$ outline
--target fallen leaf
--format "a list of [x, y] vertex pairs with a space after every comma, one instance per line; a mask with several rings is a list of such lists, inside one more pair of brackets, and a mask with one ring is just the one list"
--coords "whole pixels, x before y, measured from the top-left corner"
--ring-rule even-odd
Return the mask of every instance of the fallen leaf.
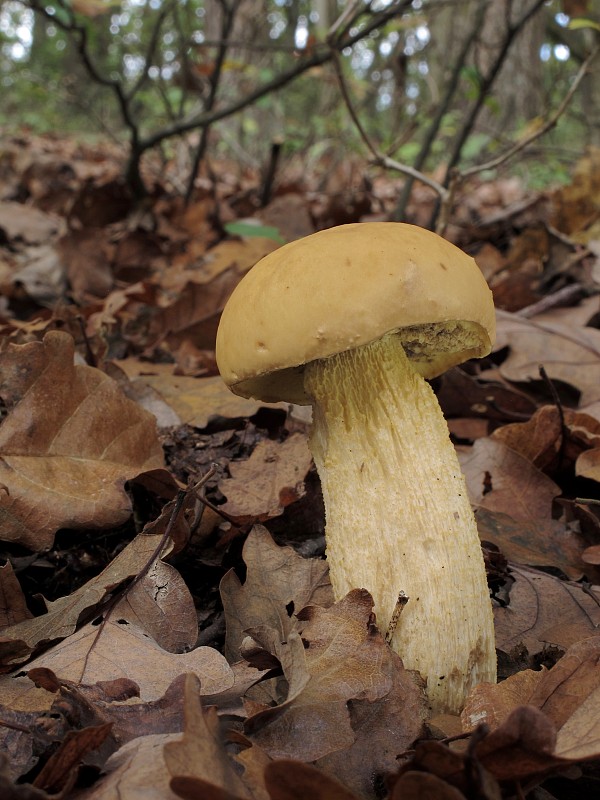
[[459, 453], [461, 467], [465, 475], [471, 501], [479, 507], [507, 514], [514, 519], [527, 521], [533, 524], [537, 521], [551, 518], [552, 501], [561, 493], [560, 487], [532, 465], [529, 460], [512, 450], [503, 443], [490, 438], [477, 440], [468, 453]]
[[163, 749], [167, 743], [180, 739], [180, 733], [142, 735], [125, 744], [109, 758], [103, 768], [103, 777], [90, 788], [78, 794], [79, 800], [133, 800], [137, 798], [145, 800], [176, 800], [177, 796], [169, 787], [170, 777], [164, 760]]
[[29, 619], [33, 616], [27, 607], [27, 603], [18, 580], [14, 572], [12, 565], [9, 560], [5, 565], [0, 566], [0, 630], [9, 626], [15, 625]]
[[124, 619], [138, 627], [153, 638], [165, 651], [176, 653], [192, 650], [198, 637], [198, 621], [193, 599], [180, 573], [171, 565], [157, 559], [152, 565], [141, 581], [136, 583], [113, 610], [117, 618]]
[[[366, 700], [372, 702], [387, 695], [391, 688], [391, 678], [384, 664], [389, 650], [372, 622], [372, 597], [364, 590], [354, 590], [329, 609], [310, 605], [303, 613], [306, 622], [300, 620], [298, 632], [292, 630], [283, 643], [274, 631], [269, 642], [269, 631], [253, 631], [251, 636], [266, 648], [271, 645], [273, 654], [279, 659], [289, 687], [286, 699], [274, 707], [263, 709], [249, 717], [245, 726], [246, 735], [274, 758], [295, 758], [302, 761], [312, 761], [351, 746], [355, 739], [348, 709], [348, 700]], [[266, 634], [260, 642], [261, 633]]]
[[533, 693], [546, 674], [546, 669], [540, 670], [522, 670], [496, 684], [488, 683], [479, 684], [471, 690], [461, 714], [461, 719], [463, 731], [471, 731], [481, 724], [486, 724], [490, 729], [494, 729], [504, 723], [517, 706], [529, 705]]
[[[163, 750], [165, 763], [171, 776], [171, 788], [178, 796], [186, 798], [215, 797], [228, 798], [250, 798], [249, 793], [227, 754], [215, 707], [203, 708], [200, 700], [198, 679], [193, 675], [187, 675], [186, 680], [185, 699], [185, 721], [183, 737], [176, 741], [167, 742]], [[213, 787], [221, 791], [217, 795]]]
[[[110, 621], [101, 629], [96, 625], [87, 625], [29, 664], [28, 669], [47, 667], [63, 679], [91, 684], [125, 677], [136, 682], [140, 688], [140, 698], [144, 701], [156, 700], [164, 695], [172, 681], [183, 672], [194, 672], [200, 680], [202, 694], [215, 694], [233, 685], [233, 673], [224, 658], [211, 647], [200, 647], [188, 653], [174, 654], [166, 652], [136, 626]], [[42, 689], [35, 689], [21, 671], [10, 675], [0, 676], [0, 686], [4, 703], [17, 710], [39, 710], [48, 708], [52, 703], [52, 695]]]
[[551, 645], [566, 649], [580, 640], [595, 635], [600, 622], [600, 591], [597, 587], [591, 590], [591, 595], [584, 592], [581, 586], [554, 577], [528, 567], [511, 565], [510, 572], [515, 581], [510, 590], [510, 601], [508, 606], [494, 608], [496, 640], [497, 647], [507, 652], [522, 642], [532, 656], [543, 650], [546, 646]]
[[[288, 409], [288, 405], [283, 403], [269, 404], [237, 396], [228, 389], [220, 377], [198, 378], [174, 375], [172, 365], [145, 365], [144, 373], [134, 383], [143, 383], [153, 388], [173, 409], [183, 424], [188, 424], [201, 429], [206, 428], [210, 421], [220, 417], [231, 419], [252, 417], [261, 407]], [[127, 372], [132, 372], [128, 365], [123, 365]]]
[[80, 763], [88, 753], [98, 748], [110, 733], [111, 725], [107, 723], [93, 727], [87, 727], [80, 730], [68, 732], [56, 751], [50, 757], [36, 777], [33, 785], [44, 790], [50, 795], [57, 794], [62, 791], [69, 791], [74, 785]]
[[329, 776], [313, 766], [289, 759], [281, 759], [268, 764], [265, 770], [265, 781], [271, 800], [305, 800], [309, 798], [313, 800], [358, 800], [357, 796], [334, 778]]
[[22, 345], [10, 345], [0, 356], [0, 369], [3, 375], [2, 396], [10, 411], [0, 427], [0, 482], [9, 490], [0, 493], [0, 519], [3, 539], [19, 543], [31, 549], [41, 549], [51, 546], [56, 530], [61, 527], [81, 528], [114, 526], [123, 523], [131, 513], [130, 501], [123, 489], [125, 481], [147, 470], [160, 468], [163, 463], [162, 449], [157, 439], [154, 418], [123, 395], [118, 386], [101, 371], [88, 366], [74, 366], [74, 342], [68, 334], [53, 331], [46, 334], [43, 341]]
[[22, 656], [29, 654], [40, 643], [63, 639], [73, 633], [83, 612], [96, 606], [106, 597], [108, 593], [125, 580], [135, 575], [146, 565], [162, 538], [162, 533], [152, 535], [140, 534], [122, 550], [112, 562], [97, 576], [69, 595], [54, 601], [45, 601], [47, 613], [34, 618], [30, 618], [4, 629], [0, 633], [0, 662], [6, 664], [11, 663], [16, 644], [22, 644], [23, 648], [19, 650]]
[[586, 699], [572, 715], [562, 727], [558, 733], [556, 747], [556, 753], [562, 757], [576, 760], [592, 758], [597, 759], [600, 755], [600, 688], [596, 688]]
[[398, 764], [397, 754], [410, 749], [423, 732], [423, 721], [428, 711], [425, 688], [420, 678], [406, 671], [399, 656], [391, 651], [383, 660], [382, 669], [389, 670], [392, 683], [389, 693], [375, 701], [351, 700], [349, 704], [351, 725], [356, 737], [355, 742], [347, 749], [335, 752], [318, 761], [317, 765], [330, 775], [338, 778], [345, 786], [354, 791], [362, 798], [377, 798], [379, 789], [387, 775], [396, 771]]
[[281, 547], [275, 544], [267, 530], [261, 526], [255, 526], [247, 537], [243, 551], [243, 558], [247, 566], [246, 582], [242, 585], [233, 569], [221, 580], [220, 589], [226, 620], [226, 636], [225, 653], [229, 661], [238, 661], [242, 641], [247, 630], [261, 626], [266, 626], [277, 631], [283, 643], [295, 626], [293, 615], [311, 603], [332, 604], [333, 594], [327, 578], [328, 568], [325, 561], [303, 558], [290, 547]]
[[260, 440], [248, 460], [228, 463], [231, 477], [220, 481], [219, 488], [228, 500], [221, 509], [240, 522], [263, 522], [280, 515], [286, 506], [302, 497], [305, 493], [304, 480], [313, 462], [305, 434], [295, 433], [281, 443], [273, 440]]
[[514, 382], [522, 382], [540, 379], [539, 368], [542, 364], [550, 378], [563, 381], [582, 391], [596, 387], [600, 382], [600, 330], [589, 327], [574, 327], [560, 323], [540, 322], [499, 311], [496, 349], [510, 345], [509, 355], [500, 367], [503, 377]]
[[45, 244], [64, 226], [64, 222], [57, 216], [45, 213], [39, 209], [16, 202], [0, 202], [0, 228], [8, 240], [13, 242], [20, 241], [26, 244]]
[[480, 538], [495, 545], [510, 562], [540, 567], [549, 566], [558, 568], [573, 580], [579, 580], [586, 571], [583, 555], [586, 541], [577, 530], [562, 521], [549, 518], [542, 518], [520, 521], [506, 514], [479, 507], [475, 514]]

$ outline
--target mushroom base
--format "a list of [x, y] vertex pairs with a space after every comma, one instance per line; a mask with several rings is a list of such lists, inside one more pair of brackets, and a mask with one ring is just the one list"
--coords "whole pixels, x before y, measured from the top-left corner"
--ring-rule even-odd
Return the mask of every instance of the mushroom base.
[[354, 588], [367, 588], [372, 595], [379, 626], [385, 632], [391, 618], [401, 590], [410, 598], [400, 616], [391, 643], [407, 668], [419, 670], [426, 680], [430, 703], [436, 711], [459, 712], [471, 687], [483, 681], [496, 681], [493, 617], [480, 543], [464, 480], [441, 410], [432, 389], [411, 365], [397, 336], [389, 335], [377, 342], [312, 363], [305, 370], [305, 389], [313, 399], [313, 425], [310, 444], [322, 484], [326, 511], [327, 556], [335, 595], [338, 599]]

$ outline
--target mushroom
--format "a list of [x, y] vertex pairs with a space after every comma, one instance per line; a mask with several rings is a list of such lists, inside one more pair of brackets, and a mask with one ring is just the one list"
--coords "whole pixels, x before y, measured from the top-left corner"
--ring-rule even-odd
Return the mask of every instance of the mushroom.
[[223, 379], [234, 393], [263, 400], [313, 404], [313, 419], [310, 446], [322, 484], [326, 513], [326, 551], [335, 597], [340, 598], [354, 588], [367, 588], [372, 595], [379, 626], [385, 630], [394, 615], [400, 591], [408, 597], [390, 641], [407, 668], [418, 670], [426, 680], [429, 702], [435, 711], [459, 712], [471, 687], [483, 681], [496, 681], [496, 666], [492, 610], [479, 538], [463, 475], [438, 402], [427, 380], [468, 359], [489, 353], [496, 333], [492, 294], [474, 260], [436, 234], [409, 224], [380, 222], [343, 225], [294, 241], [266, 256], [246, 274], [225, 305], [217, 335], [217, 362]]

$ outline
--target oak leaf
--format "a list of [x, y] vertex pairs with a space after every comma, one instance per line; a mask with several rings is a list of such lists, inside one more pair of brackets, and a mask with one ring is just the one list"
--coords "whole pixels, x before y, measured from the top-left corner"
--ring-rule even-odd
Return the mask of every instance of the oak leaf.
[[0, 492], [0, 524], [3, 539], [34, 549], [50, 547], [59, 528], [100, 528], [123, 524], [131, 513], [130, 502], [124, 490], [125, 482], [146, 471], [163, 467], [163, 458], [153, 417], [127, 398], [113, 381], [98, 369], [74, 364], [74, 344], [69, 334], [51, 331], [39, 342], [9, 346], [0, 356], [0, 373], [2, 377], [2, 397], [10, 411], [0, 427], [0, 482], [8, 490]]

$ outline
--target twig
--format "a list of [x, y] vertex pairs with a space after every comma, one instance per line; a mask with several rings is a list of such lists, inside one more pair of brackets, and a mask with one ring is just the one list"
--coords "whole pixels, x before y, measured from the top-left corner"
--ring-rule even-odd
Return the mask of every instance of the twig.
[[580, 283], [575, 283], [563, 287], [555, 292], [545, 296], [538, 301], [517, 311], [515, 315], [525, 318], [530, 318], [558, 306], [562, 306], [579, 297], [585, 292], [584, 288]]
[[[488, 3], [484, 2], [480, 4], [475, 15], [472, 28], [464, 43], [453, 67], [443, 98], [436, 108], [436, 112], [426, 133], [423, 142], [415, 160], [414, 168], [420, 171], [428, 158], [442, 122], [458, 89], [460, 76], [470, 50], [480, 31], [487, 9]], [[406, 209], [412, 190], [414, 178], [410, 176], [403, 186], [394, 214], [394, 221], [400, 221], [405, 218]], [[448, 197], [441, 194], [442, 202], [447, 202]]]
[[558, 464], [559, 470], [562, 465], [564, 457], [564, 453], [569, 432], [566, 424], [563, 406], [553, 381], [549, 377], [543, 365], [539, 365], [539, 371], [540, 375], [548, 387], [550, 391], [553, 401], [558, 411], [561, 430], [561, 437], [558, 455]]
[[186, 497], [191, 492], [196, 492], [217, 472], [217, 468], [214, 464], [201, 479], [190, 489], [178, 491], [173, 506], [166, 528], [155, 549], [143, 567], [135, 576], [129, 585], [121, 592], [116, 595], [108, 604], [104, 610], [104, 616], [84, 659], [81, 674], [82, 678], [86, 671], [89, 658], [97, 644], [110, 616], [119, 602], [123, 600], [131, 590], [145, 578], [154, 564], [160, 557], [170, 537]]
[[515, 144], [504, 153], [485, 163], [460, 171], [461, 181], [480, 172], [497, 168], [556, 126], [560, 118], [565, 112], [572, 100], [580, 84], [590, 69], [592, 63], [600, 51], [600, 45], [597, 45], [581, 65], [567, 93], [556, 111], [551, 116], [539, 129]]
[[388, 156], [379, 152], [368, 136], [353, 105], [341, 66], [338, 52], [332, 49], [332, 60], [338, 80], [340, 90], [349, 114], [362, 140], [372, 156], [371, 163], [406, 174], [414, 180], [420, 181], [434, 190], [444, 199], [448, 194], [448, 190], [438, 182], [414, 168], [396, 161]]
[[260, 201], [260, 207], [265, 208], [270, 201], [272, 194], [275, 177], [282, 150], [283, 142], [283, 138], [275, 138], [271, 144], [269, 161], [264, 175]]

